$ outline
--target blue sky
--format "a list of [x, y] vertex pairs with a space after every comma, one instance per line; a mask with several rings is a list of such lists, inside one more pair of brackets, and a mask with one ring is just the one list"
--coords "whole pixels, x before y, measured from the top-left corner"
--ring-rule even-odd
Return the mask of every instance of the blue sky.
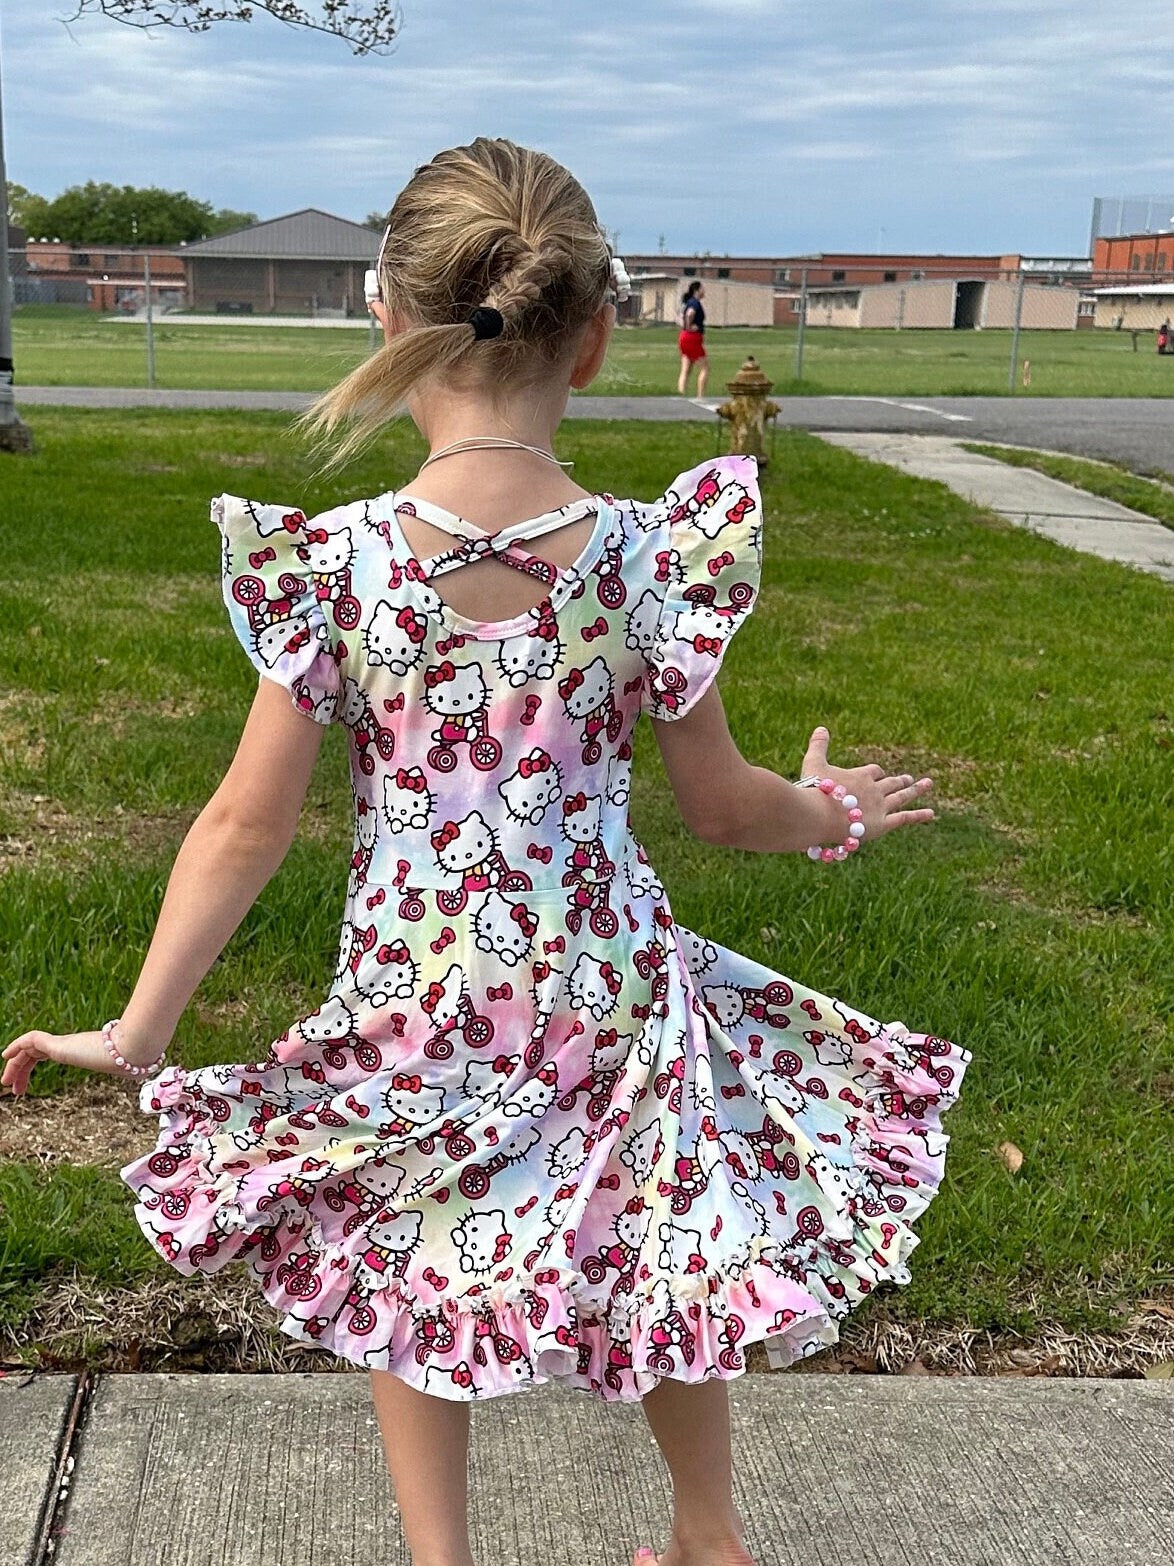
[[163, 29], [149, 35], [95, 15], [65, 25], [72, 0], [0, 0], [8, 176], [47, 196], [87, 178], [185, 189], [205, 200], [270, 216], [312, 204], [356, 219], [388, 206], [413, 169], [440, 149], [488, 133], [548, 149], [584, 182], [622, 251], [687, 250], [740, 253], [851, 249], [924, 252], [1085, 253], [1092, 196], [1174, 191], [1174, 7], [1122, 0], [843, 0], [836, 6], [790, 0], [498, 0], [402, 0], [403, 32], [391, 56], [357, 60], [341, 41], [291, 30], [265, 16], [198, 35]]

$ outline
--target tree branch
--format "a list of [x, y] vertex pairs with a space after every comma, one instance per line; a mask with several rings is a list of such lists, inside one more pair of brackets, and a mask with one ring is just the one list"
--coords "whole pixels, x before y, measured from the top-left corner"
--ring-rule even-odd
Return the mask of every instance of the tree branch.
[[321, 32], [345, 39], [356, 55], [388, 53], [401, 28], [401, 13], [395, 0], [319, 0], [313, 5], [296, 4], [293, 0], [204, 0], [75, 0], [76, 11], [65, 20], [73, 23], [87, 13], [97, 12], [123, 23], [143, 28], [170, 26], [194, 32], [208, 31], [215, 23], [226, 21], [249, 22], [256, 12], [265, 13], [290, 26]]

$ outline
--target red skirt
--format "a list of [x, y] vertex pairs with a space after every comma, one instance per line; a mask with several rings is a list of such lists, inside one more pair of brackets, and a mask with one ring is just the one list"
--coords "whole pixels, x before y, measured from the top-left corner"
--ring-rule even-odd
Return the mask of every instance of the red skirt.
[[693, 330], [682, 330], [679, 335], [679, 346], [681, 354], [692, 363], [706, 357], [704, 337], [701, 332]]

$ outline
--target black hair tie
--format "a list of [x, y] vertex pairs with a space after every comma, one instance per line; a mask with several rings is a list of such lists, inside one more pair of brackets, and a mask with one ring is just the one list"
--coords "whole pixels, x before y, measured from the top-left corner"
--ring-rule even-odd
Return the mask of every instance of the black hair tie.
[[504, 328], [504, 317], [499, 311], [491, 307], [480, 306], [474, 309], [466, 321], [474, 327], [474, 340], [490, 339], [501, 335]]

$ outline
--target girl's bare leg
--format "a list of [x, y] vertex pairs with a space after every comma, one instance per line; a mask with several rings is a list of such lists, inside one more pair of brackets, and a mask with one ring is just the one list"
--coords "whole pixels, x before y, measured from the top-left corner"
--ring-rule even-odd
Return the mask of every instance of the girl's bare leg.
[[691, 362], [683, 353], [681, 356], [681, 364], [678, 381], [678, 394], [682, 396], [686, 395], [687, 388], [691, 366]]
[[475, 1566], [468, 1535], [467, 1502], [469, 1404], [448, 1400], [417, 1391], [390, 1371], [370, 1371], [372, 1394], [405, 1538], [410, 1549], [412, 1566]]
[[664, 1551], [658, 1558], [660, 1566], [755, 1566], [743, 1543], [743, 1524], [733, 1502], [728, 1387], [724, 1380], [714, 1379], [691, 1385], [665, 1378], [642, 1401], [643, 1410], [671, 1474], [674, 1499], [672, 1534]]
[[699, 360], [699, 370], [697, 396], [699, 398], [704, 398], [707, 385], [709, 370], [709, 366], [707, 357]]

